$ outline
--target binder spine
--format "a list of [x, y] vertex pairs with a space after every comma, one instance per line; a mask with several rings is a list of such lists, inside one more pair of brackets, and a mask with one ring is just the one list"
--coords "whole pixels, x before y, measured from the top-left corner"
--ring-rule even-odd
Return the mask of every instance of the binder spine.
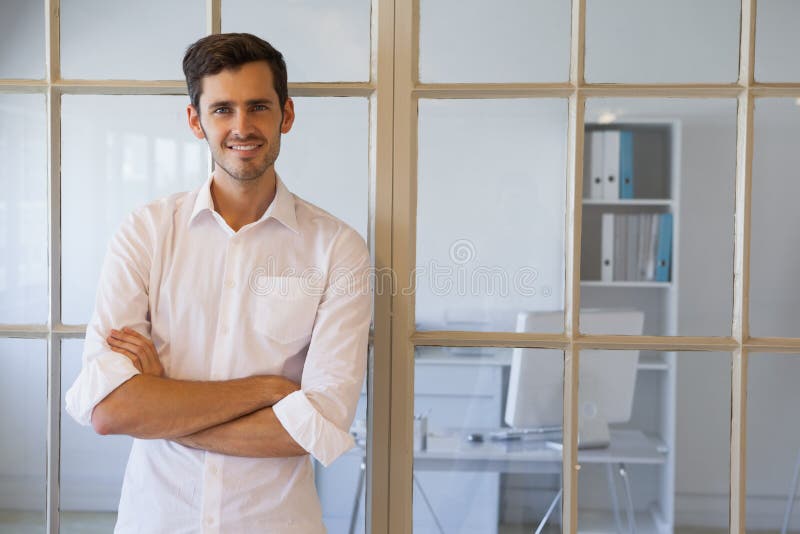
[[614, 281], [614, 214], [610, 213], [603, 213], [601, 221], [601, 279], [604, 283]]
[[619, 198], [624, 199], [634, 199], [633, 150], [633, 132], [629, 131], [620, 131], [619, 171], [620, 189]]
[[670, 281], [671, 263], [672, 235], [673, 217], [671, 213], [667, 213], [659, 215], [659, 227], [658, 250], [656, 264], [656, 281], [665, 282]]
[[619, 174], [620, 132], [615, 130], [604, 132], [604, 175], [605, 181], [603, 186], [604, 196], [605, 200], [619, 200]]
[[602, 131], [592, 131], [590, 134], [590, 185], [589, 198], [594, 199], [604, 199], [604, 165], [603, 161], [604, 153], [604, 135]]

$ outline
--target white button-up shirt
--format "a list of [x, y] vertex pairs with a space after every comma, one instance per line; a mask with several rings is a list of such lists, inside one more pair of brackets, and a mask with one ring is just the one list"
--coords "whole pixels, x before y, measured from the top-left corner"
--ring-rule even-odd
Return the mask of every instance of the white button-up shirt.
[[[82, 371], [66, 396], [67, 411], [81, 424], [90, 425], [93, 407], [112, 391], [138, 372], [127, 357], [111, 351], [105, 340], [112, 328], [130, 327], [152, 338], [168, 378], [191, 380], [224, 380], [256, 375], [279, 374], [299, 383], [302, 388], [274, 405], [274, 413], [292, 438], [325, 466], [353, 446], [350, 428], [364, 379], [371, 308], [368, 274], [370, 262], [365, 242], [356, 231], [319, 208], [293, 195], [278, 178], [274, 200], [260, 219], [234, 232], [214, 209], [209, 180], [197, 191], [173, 195], [136, 210], [124, 223], [109, 246], [99, 284], [94, 313], [87, 328]], [[134, 440], [125, 475], [116, 528], [116, 533], [325, 533], [309, 455], [281, 458], [240, 458], [187, 448], [170, 440]]]

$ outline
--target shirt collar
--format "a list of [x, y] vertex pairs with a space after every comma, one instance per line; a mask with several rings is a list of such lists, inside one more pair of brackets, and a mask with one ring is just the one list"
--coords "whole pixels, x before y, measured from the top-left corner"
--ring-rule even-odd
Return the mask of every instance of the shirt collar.
[[[296, 233], [300, 233], [296, 217], [294, 196], [288, 189], [279, 176], [276, 173], [276, 193], [274, 199], [257, 222], [260, 222], [271, 217], [277, 220]], [[205, 211], [214, 212], [214, 205], [210, 190], [213, 178], [212, 174], [199, 189], [195, 200], [194, 205], [189, 221], [190, 225], [201, 212]]]

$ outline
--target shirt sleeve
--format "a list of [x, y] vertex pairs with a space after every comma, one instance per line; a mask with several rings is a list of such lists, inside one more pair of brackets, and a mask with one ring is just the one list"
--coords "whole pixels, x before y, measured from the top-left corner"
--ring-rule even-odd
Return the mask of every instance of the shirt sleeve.
[[342, 454], [355, 445], [349, 429], [354, 417], [366, 371], [368, 333], [372, 312], [372, 301], [370, 287], [370, 260], [366, 245], [360, 235], [347, 227], [335, 240], [332, 249], [328, 280], [318, 308], [301, 380], [301, 389], [287, 396], [273, 406], [275, 415], [293, 439], [326, 467]]
[[143, 210], [128, 217], [110, 243], [102, 268], [95, 301], [95, 309], [86, 331], [81, 372], [66, 394], [66, 411], [81, 425], [90, 425], [93, 408], [110, 393], [139, 372], [128, 358], [111, 350], [106, 340], [112, 328], [119, 329], [129, 327], [149, 336], [148, 293], [151, 252], [149, 235], [152, 225]]

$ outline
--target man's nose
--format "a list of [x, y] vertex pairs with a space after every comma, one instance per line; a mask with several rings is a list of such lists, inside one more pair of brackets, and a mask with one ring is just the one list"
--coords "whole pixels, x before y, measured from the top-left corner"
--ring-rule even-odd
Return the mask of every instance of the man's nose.
[[234, 123], [233, 127], [234, 133], [241, 137], [246, 137], [253, 132], [253, 125], [250, 115], [245, 111], [240, 111], [235, 114]]

